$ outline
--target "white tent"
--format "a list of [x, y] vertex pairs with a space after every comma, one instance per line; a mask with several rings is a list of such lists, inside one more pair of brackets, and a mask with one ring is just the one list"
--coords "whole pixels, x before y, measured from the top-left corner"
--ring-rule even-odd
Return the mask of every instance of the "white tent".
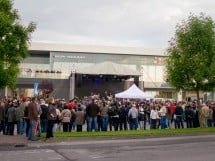
[[155, 98], [150, 94], [146, 93], [141, 90], [140, 90], [134, 83], [131, 87], [124, 91], [116, 94], [115, 95], [116, 98], [121, 98], [136, 99], [150, 99]]

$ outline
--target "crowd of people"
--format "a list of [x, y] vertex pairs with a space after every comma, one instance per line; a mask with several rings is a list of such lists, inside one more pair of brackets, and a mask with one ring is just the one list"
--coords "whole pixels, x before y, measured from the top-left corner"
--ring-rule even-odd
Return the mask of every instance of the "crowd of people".
[[[92, 131], [107, 131], [130, 130], [136, 130], [176, 128], [181, 128], [210, 127], [215, 126], [215, 104], [213, 101], [201, 103], [200, 107], [198, 109], [196, 101], [187, 102], [165, 101], [141, 100], [116, 99], [110, 95], [103, 96], [92, 94], [91, 96], [82, 98], [75, 98], [67, 102], [63, 99], [58, 99], [50, 98], [46, 99], [33, 97], [34, 98], [23, 97], [19, 99], [15, 98], [2, 98], [0, 101], [0, 134], [9, 135], [14, 135], [15, 130], [18, 135], [25, 135], [28, 139], [33, 141], [44, 132], [47, 138], [53, 137], [53, 132], [68, 132], [75, 131], [80, 132], [84, 130], [91, 132]], [[86, 130], [82, 128], [86, 126]]]

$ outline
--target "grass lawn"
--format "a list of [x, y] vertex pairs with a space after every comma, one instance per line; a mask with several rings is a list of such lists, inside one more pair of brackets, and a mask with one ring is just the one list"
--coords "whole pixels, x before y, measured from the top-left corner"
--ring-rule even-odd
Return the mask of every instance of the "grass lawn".
[[184, 129], [168, 129], [144, 130], [136, 130], [120, 131], [116, 131], [98, 132], [85, 132], [87, 131], [81, 132], [58, 132], [54, 133], [54, 137], [57, 138], [93, 138], [98, 137], [96, 138], [102, 137], [109, 138], [118, 137], [116, 138], [131, 137], [135, 137], [154, 136], [173, 136], [186, 135], [205, 134], [210, 134], [214, 133], [215, 135], [215, 128], [186, 128]]

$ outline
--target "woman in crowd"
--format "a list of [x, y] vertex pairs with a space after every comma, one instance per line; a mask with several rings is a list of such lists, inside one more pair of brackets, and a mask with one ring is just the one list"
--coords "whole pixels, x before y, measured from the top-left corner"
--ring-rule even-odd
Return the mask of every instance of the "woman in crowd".
[[64, 104], [64, 109], [63, 109], [61, 114], [62, 116], [63, 131], [64, 132], [69, 132], [70, 126], [70, 122], [72, 117], [72, 113], [71, 112], [68, 108], [67, 104]]

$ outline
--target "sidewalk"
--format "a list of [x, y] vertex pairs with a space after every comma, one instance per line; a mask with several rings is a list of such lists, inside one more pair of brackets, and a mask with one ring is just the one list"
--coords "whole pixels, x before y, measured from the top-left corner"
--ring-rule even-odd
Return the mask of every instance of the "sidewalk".
[[0, 146], [12, 145], [16, 146], [17, 145], [27, 145], [29, 142], [25, 136], [26, 135], [12, 135], [14, 136], [8, 135], [4, 135], [0, 134]]

